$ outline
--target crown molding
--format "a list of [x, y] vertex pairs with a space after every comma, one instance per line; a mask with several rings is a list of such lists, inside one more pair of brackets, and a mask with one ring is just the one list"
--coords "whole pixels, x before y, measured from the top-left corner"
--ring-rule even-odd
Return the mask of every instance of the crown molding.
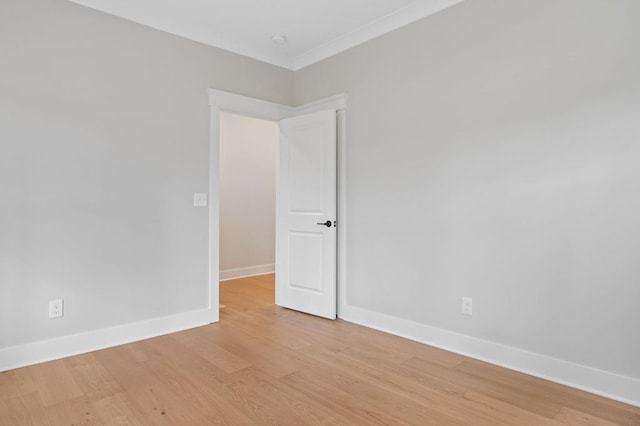
[[286, 69], [292, 70], [292, 63], [291, 59], [283, 55], [279, 55], [269, 54], [250, 47], [241, 45], [232, 41], [207, 32], [199, 28], [188, 28], [173, 21], [139, 12], [134, 9], [128, 9], [124, 10], [116, 4], [107, 3], [97, 0], [67, 0], [70, 2], [83, 6], [151, 28], [180, 37], [234, 53]]
[[296, 71], [363, 43], [462, 2], [463, 0], [418, 0], [403, 8], [389, 14], [335, 39], [297, 56], [269, 53], [219, 37], [200, 28], [186, 28], [167, 19], [163, 19], [142, 13], [133, 9], [124, 11], [120, 8], [98, 0], [68, 0], [74, 3], [81, 5], [168, 33], [228, 51], [286, 69]]
[[419, 20], [462, 2], [465, 0], [419, 0], [403, 8], [376, 20], [332, 41], [304, 53], [294, 58], [291, 70], [296, 71], [310, 65], [342, 52], [399, 28]]

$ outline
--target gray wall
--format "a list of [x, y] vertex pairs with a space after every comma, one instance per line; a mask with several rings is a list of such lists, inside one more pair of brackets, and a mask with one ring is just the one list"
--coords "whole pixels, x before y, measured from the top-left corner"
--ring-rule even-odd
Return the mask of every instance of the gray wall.
[[[206, 89], [211, 87], [288, 104], [292, 103], [292, 72], [176, 37], [61, 0], [1, 0], [0, 5], [0, 305], [0, 348], [208, 307], [208, 232], [207, 209], [192, 207], [194, 192], [208, 192], [209, 110]], [[65, 319], [48, 320], [48, 300], [65, 298]]]
[[[640, 379], [640, 341], [638, 337], [640, 284], [640, 2], [633, 0], [471, 0], [295, 73], [297, 104], [344, 91], [350, 93], [347, 124], [348, 304], [614, 372]], [[474, 298], [474, 317], [460, 314], [461, 296]]]

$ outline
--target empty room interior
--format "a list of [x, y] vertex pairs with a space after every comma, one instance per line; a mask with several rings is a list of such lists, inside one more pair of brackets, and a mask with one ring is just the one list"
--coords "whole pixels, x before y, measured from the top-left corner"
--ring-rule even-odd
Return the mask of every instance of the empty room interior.
[[249, 424], [418, 425], [640, 425], [640, 11], [638, 0], [244, 0], [0, 0], [0, 425], [242, 425]]

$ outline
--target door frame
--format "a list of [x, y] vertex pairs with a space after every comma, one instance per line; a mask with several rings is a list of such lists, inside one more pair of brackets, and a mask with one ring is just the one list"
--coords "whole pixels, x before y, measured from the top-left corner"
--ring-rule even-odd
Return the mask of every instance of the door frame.
[[210, 123], [209, 164], [210, 169], [209, 184], [209, 300], [210, 323], [219, 322], [219, 219], [220, 205], [219, 188], [220, 160], [220, 111], [243, 115], [265, 120], [278, 121], [282, 119], [329, 109], [337, 110], [337, 230], [337, 271], [336, 275], [337, 295], [337, 312], [339, 319], [346, 303], [346, 160], [346, 119], [347, 95], [343, 93], [296, 107], [292, 107], [260, 99], [249, 97], [215, 89], [209, 89]]

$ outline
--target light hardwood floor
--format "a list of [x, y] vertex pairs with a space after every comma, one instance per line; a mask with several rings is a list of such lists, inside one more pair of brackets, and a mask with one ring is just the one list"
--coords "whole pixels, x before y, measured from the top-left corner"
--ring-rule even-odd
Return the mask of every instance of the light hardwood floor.
[[221, 323], [213, 325], [0, 374], [0, 425], [213, 425], [217, 424], [352, 425], [408, 424], [415, 425], [640, 425], [640, 409], [342, 321], [330, 321], [275, 307], [273, 303], [273, 275], [221, 282]]

